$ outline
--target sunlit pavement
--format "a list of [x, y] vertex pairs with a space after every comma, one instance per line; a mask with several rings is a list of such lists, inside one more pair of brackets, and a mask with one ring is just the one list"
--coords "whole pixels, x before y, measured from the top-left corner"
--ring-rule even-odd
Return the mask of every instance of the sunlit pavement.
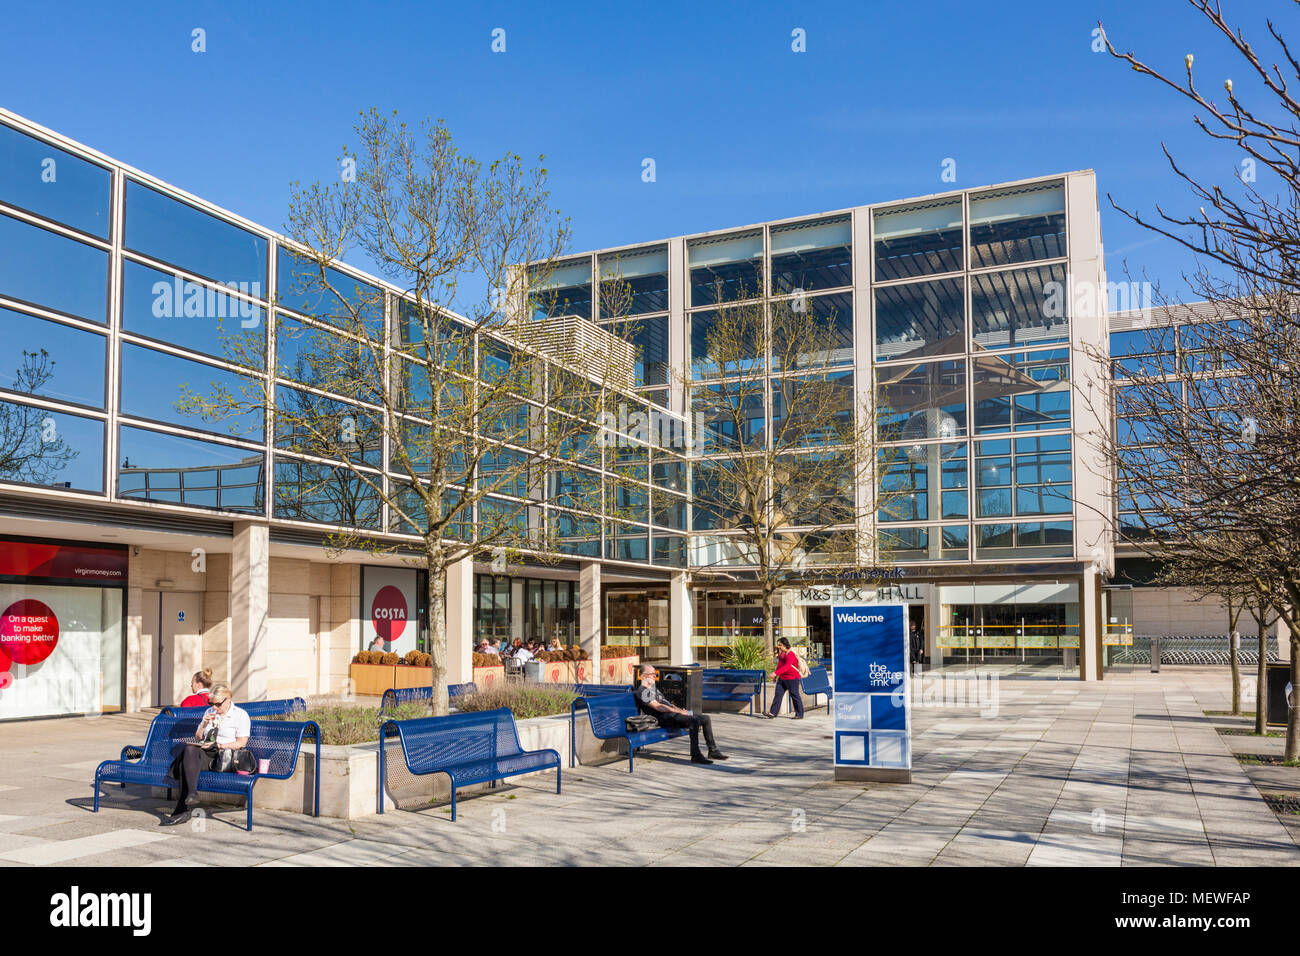
[[[439, 807], [346, 821], [258, 809], [248, 834], [241, 807], [215, 807], [200, 828], [159, 826], [170, 806], [138, 787], [110, 788], [99, 814], [89, 812], [94, 766], [145, 737], [149, 714], [0, 724], [0, 863], [7, 865], [356, 865], [522, 864], [811, 865], [1263, 865], [1300, 863], [1291, 819], [1273, 814], [1260, 793], [1300, 792], [1300, 768], [1242, 766], [1232, 752], [1280, 753], [1282, 740], [1220, 735], [1215, 726], [1248, 726], [1248, 722], [1204, 716], [1203, 712], [1228, 709], [1229, 681], [1226, 667], [1167, 667], [1158, 676], [1139, 670], [1090, 684], [1061, 680], [940, 681], [930, 676], [916, 683], [913, 783], [906, 785], [832, 783], [830, 723], [823, 707], [802, 721], [714, 715], [719, 744], [732, 759], [706, 767], [689, 764], [685, 739], [647, 749], [629, 776], [625, 761], [564, 771], [564, 794], [556, 796], [550, 773], [461, 802], [456, 824]], [[963, 706], [951, 704], [960, 684]]]

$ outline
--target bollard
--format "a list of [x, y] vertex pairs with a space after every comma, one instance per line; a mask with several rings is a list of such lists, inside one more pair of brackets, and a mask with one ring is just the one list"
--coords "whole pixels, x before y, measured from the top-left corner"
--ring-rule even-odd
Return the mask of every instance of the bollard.
[[1150, 673], [1159, 673], [1160, 669], [1160, 652], [1159, 645], [1160, 639], [1158, 635], [1151, 636], [1151, 652]]

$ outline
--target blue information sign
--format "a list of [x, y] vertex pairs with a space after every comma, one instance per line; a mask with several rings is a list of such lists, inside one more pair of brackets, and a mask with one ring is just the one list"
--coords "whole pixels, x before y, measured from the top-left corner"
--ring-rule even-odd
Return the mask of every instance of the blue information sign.
[[898, 779], [908, 776], [911, 769], [909, 655], [906, 606], [901, 604], [874, 604], [832, 608], [832, 640], [835, 767], [885, 771], [881, 779]]

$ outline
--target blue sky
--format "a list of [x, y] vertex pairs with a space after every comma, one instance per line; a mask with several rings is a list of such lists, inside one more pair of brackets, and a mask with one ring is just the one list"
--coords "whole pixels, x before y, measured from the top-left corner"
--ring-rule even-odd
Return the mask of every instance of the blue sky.
[[[270, 227], [282, 229], [292, 182], [336, 177], [340, 149], [362, 109], [398, 110], [407, 122], [443, 116], [461, 148], [486, 160], [507, 151], [546, 156], [555, 205], [573, 220], [575, 250], [620, 244], [1079, 168], [1097, 169], [1109, 278], [1121, 279], [1125, 263], [1175, 288], [1189, 257], [1111, 210], [1106, 193], [1125, 206], [1191, 211], [1197, 206], [1163, 161], [1162, 140], [1193, 171], [1223, 183], [1241, 158], [1230, 149], [1212, 147], [1192, 126], [1190, 105], [1090, 46], [1098, 18], [1116, 45], [1180, 75], [1184, 53], [1194, 52], [1199, 84], [1219, 101], [1227, 75], [1244, 91], [1247, 78], [1223, 41], [1184, 2], [858, 3], [647, 4], [201, 3], [10, 5], [0, 43], [0, 105]], [[1225, 0], [1229, 12], [1263, 50], [1265, 15], [1300, 39], [1293, 4]], [[957, 183], [940, 181], [941, 162], [956, 160]], [[191, 52], [193, 28], [206, 30], [206, 53]], [[506, 30], [506, 53], [490, 51], [494, 28]], [[806, 53], [793, 53], [791, 31], [806, 30]], [[655, 159], [657, 181], [642, 182], [642, 159]]]

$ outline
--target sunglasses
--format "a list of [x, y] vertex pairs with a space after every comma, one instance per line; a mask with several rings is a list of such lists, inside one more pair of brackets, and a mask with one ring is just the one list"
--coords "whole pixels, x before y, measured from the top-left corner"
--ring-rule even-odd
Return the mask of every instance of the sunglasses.
[[218, 708], [224, 706], [231, 698], [226, 698], [219, 701], [211, 701], [211, 706]]

